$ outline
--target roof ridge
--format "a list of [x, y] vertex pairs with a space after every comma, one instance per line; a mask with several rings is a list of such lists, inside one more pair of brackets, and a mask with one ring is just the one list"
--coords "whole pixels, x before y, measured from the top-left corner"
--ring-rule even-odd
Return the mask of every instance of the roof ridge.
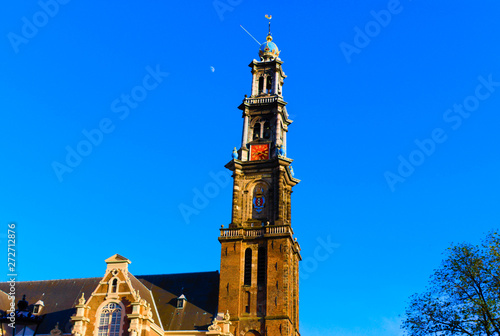
[[[150, 296], [152, 301], [151, 303], [154, 310], [154, 313], [157, 321], [162, 330], [163, 329], [163, 325], [160, 314], [156, 305], [154, 294], [152, 290], [150, 289], [141, 281], [129, 271], [128, 272], [128, 276], [130, 280], [131, 285], [134, 286], [136, 285], [131, 281], [135, 280], [134, 282], [138, 283], [141, 286], [148, 292]], [[139, 291], [139, 288], [135, 288], [135, 290]]]
[[[16, 280], [16, 283], [23, 283], [34, 282], [53, 281], [62, 281], [77, 280], [96, 279], [102, 279], [102, 277], [89, 277], [87, 278], [74, 278], [58, 279], [54, 279], [36, 280], [30, 280], [20, 281]], [[6, 283], [10, 283], [7, 281], [2, 281], [0, 284]]]
[[195, 272], [191, 272], [175, 273], [171, 273], [153, 274], [149, 274], [133, 275], [137, 278], [140, 277], [151, 276], [155, 276], [172, 275], [191, 274], [210, 273], [218, 273], [219, 275], [219, 270], [214, 270], [216, 271], [211, 271]]
[[[135, 275], [129, 271], [130, 274], [137, 278], [139, 277], [152, 276], [179, 275], [184, 274], [191, 274], [212, 273], [218, 273], [219, 275], [219, 269], [214, 271], [190, 272], [176, 273], [169, 273], [151, 274], [147, 274]], [[16, 281], [16, 283], [38, 282], [49, 281], [62, 281], [79, 280], [98, 279], [102, 279], [102, 277], [89, 277], [85, 278], [76, 278], [56, 279], [34, 280], [30, 280]], [[5, 283], [10, 283], [7, 281], [0, 281], [0, 284]]]
[[132, 277], [136, 279], [138, 283], [142, 286], [147, 290], [150, 292], [152, 291], [144, 285], [140, 280], [129, 271], [128, 274], [129, 277]]

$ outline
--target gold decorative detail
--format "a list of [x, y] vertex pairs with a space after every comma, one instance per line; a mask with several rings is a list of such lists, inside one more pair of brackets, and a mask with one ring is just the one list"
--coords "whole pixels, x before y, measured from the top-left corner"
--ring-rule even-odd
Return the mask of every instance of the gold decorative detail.
[[82, 295], [80, 299], [79, 300], [79, 305], [84, 305], [86, 300], [85, 299], [84, 294], [82, 291]]
[[267, 41], [270, 42], [272, 41], [271, 30], [271, 23], [272, 15], [267, 15], [266, 13], [265, 17], [269, 20], [269, 32], [267, 37], [266, 38]]

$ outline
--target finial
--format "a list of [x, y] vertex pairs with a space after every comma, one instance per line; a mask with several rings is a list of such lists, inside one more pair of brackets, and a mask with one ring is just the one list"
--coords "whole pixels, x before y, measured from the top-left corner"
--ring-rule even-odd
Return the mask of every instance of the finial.
[[84, 305], [85, 303], [84, 291], [83, 293], [82, 291], [82, 295], [80, 299], [79, 298], [79, 303], [80, 305]]
[[271, 23], [272, 15], [267, 15], [266, 13], [265, 17], [269, 20], [269, 32], [267, 37], [266, 40], [270, 42], [271, 40], [272, 42], [271, 29]]
[[232, 154], [233, 159], [238, 159], [238, 153], [236, 147], [234, 147]]
[[54, 328], [54, 330], [53, 328], [50, 332], [50, 334], [53, 336], [59, 336], [63, 333], [62, 332], [59, 327], [59, 322], [57, 322]]
[[271, 41], [273, 41], [271, 30], [271, 20], [272, 16], [266, 14], [265, 16], [269, 21], [269, 30], [268, 34], [266, 38], [266, 42], [261, 45], [259, 51], [259, 55], [262, 61], [271, 61], [275, 59], [279, 59], [279, 56], [280, 52], [277, 47], [275, 43]]

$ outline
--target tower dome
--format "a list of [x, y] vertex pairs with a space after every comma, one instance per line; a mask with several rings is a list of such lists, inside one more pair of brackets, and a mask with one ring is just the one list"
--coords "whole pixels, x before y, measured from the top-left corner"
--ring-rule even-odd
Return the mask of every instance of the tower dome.
[[278, 49], [277, 45], [273, 42], [271, 41], [273, 40], [271, 35], [269, 34], [266, 38], [266, 42], [261, 45], [259, 51], [259, 55], [262, 59], [266, 60], [269, 59], [273, 59], [279, 56], [280, 52]]

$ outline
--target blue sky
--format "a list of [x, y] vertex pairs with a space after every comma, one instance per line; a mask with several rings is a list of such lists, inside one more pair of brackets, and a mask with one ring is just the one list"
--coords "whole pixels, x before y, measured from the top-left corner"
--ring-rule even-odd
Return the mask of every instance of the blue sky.
[[[222, 0], [189, 2], [135, 1], [112, 3], [76, 0], [7, 2], [0, 14], [0, 104], [3, 118], [0, 127], [0, 222], [6, 227], [0, 235], [5, 241], [8, 223], [17, 222], [17, 270], [20, 280], [33, 280], [101, 276], [105, 269], [104, 259], [118, 252], [131, 260], [134, 275], [219, 270], [218, 228], [230, 222], [232, 184], [227, 182], [224, 165], [231, 159], [232, 148], [241, 144], [242, 118], [237, 106], [250, 90], [251, 73], [247, 65], [258, 56], [258, 45], [240, 28], [241, 24], [262, 43], [268, 30], [264, 14], [273, 14], [273, 38], [280, 50], [287, 77], [283, 91], [291, 118], [287, 152], [300, 183], [294, 189], [292, 222], [302, 250], [300, 309], [302, 335], [400, 335], [399, 322], [410, 295], [423, 290], [433, 269], [440, 265], [443, 251], [453, 242], [477, 242], [499, 224], [500, 84], [498, 1], [439, 1], [318, 1], [314, 2]], [[186, 205], [198, 211], [185, 217], [179, 209]], [[69, 153], [78, 150], [84, 154], [79, 158]]]

